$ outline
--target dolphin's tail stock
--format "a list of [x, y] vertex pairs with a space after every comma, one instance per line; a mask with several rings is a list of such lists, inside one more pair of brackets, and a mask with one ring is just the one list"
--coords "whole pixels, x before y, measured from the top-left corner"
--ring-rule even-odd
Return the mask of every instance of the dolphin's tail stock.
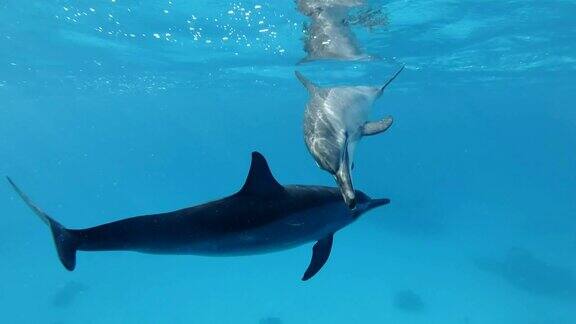
[[49, 226], [57, 251], [60, 260], [66, 269], [70, 271], [74, 270], [76, 263], [76, 255], [79, 239], [73, 232], [67, 229], [56, 221], [35, 205], [25, 193], [7, 176], [7, 179], [13, 188], [23, 200], [42, 221]]

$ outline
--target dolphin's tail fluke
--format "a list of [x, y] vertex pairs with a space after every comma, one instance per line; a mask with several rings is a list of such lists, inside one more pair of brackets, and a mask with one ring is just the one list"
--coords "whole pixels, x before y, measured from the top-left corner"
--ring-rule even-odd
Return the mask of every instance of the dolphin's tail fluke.
[[7, 179], [13, 188], [23, 200], [42, 221], [49, 226], [57, 251], [60, 260], [66, 269], [70, 271], [74, 270], [76, 262], [76, 255], [79, 239], [73, 232], [64, 227], [35, 205], [23, 191], [7, 176]]

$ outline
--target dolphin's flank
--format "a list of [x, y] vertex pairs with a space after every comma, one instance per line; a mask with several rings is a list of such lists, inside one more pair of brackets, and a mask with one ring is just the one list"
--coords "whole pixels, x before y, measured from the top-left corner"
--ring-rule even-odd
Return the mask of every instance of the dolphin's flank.
[[76, 267], [76, 251], [108, 251], [123, 250], [154, 254], [181, 254], [223, 256], [232, 255], [248, 255], [278, 251], [299, 246], [311, 242], [315, 242], [312, 258], [302, 280], [307, 280], [314, 276], [327, 261], [332, 247], [334, 233], [353, 222], [362, 214], [372, 209], [389, 203], [389, 199], [372, 199], [358, 190], [358, 207], [351, 211], [342, 200], [338, 188], [297, 185], [281, 186], [273, 176], [264, 157], [255, 151], [246, 181], [238, 192], [225, 198], [200, 205], [166, 213], [132, 217], [84, 229], [67, 229], [35, 205], [21, 189], [8, 177], [9, 183], [24, 201], [50, 229], [61, 262], [70, 272]]

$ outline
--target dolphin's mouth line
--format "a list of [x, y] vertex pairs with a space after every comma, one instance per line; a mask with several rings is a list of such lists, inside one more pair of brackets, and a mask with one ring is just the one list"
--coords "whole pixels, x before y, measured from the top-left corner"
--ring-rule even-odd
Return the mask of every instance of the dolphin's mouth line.
[[290, 226], [299, 227], [304, 225], [304, 222], [287, 222], [286, 224]]
[[369, 204], [369, 208], [367, 209], [373, 209], [381, 206], [386, 205], [390, 203], [390, 199], [386, 198], [381, 198], [377, 199], [373, 199], [367, 204]]
[[371, 199], [367, 202], [363, 203], [359, 203], [358, 205], [353, 208], [349, 208], [354, 218], [356, 218], [365, 213], [373, 209], [386, 205], [390, 203], [390, 199], [386, 198], [379, 198], [377, 199]]

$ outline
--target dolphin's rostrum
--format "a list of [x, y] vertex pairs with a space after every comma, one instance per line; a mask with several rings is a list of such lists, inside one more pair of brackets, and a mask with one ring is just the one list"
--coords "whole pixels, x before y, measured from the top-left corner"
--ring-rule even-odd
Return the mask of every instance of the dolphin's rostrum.
[[353, 166], [354, 153], [356, 145], [363, 136], [375, 135], [384, 132], [391, 126], [393, 119], [389, 116], [377, 121], [368, 120], [374, 101], [382, 94], [385, 89], [398, 75], [405, 67], [401, 67], [386, 84], [379, 86], [355, 86], [321, 87], [306, 79], [300, 72], [296, 71], [296, 76], [308, 91], [310, 97], [305, 109], [303, 126], [305, 142], [309, 151], [319, 166], [333, 175], [341, 191], [345, 202], [350, 208], [354, 208], [356, 204], [356, 197], [350, 173]]
[[259, 254], [287, 249], [315, 241], [312, 258], [302, 280], [308, 280], [320, 270], [327, 260], [331, 251], [334, 233], [353, 222], [362, 214], [372, 209], [389, 203], [389, 199], [372, 199], [358, 190], [358, 207], [352, 211], [343, 203], [337, 188], [315, 186], [293, 185], [283, 186], [275, 180], [264, 157], [260, 153], [254, 152], [248, 176], [242, 188], [236, 193], [225, 198], [200, 205], [166, 213], [133, 217], [85, 229], [67, 229], [35, 205], [21, 189], [8, 177], [10, 184], [25, 202], [51, 230], [59, 258], [65, 268], [71, 271], [76, 267], [76, 251], [105, 251], [124, 250], [155, 254], [182, 254], [219, 256]]

